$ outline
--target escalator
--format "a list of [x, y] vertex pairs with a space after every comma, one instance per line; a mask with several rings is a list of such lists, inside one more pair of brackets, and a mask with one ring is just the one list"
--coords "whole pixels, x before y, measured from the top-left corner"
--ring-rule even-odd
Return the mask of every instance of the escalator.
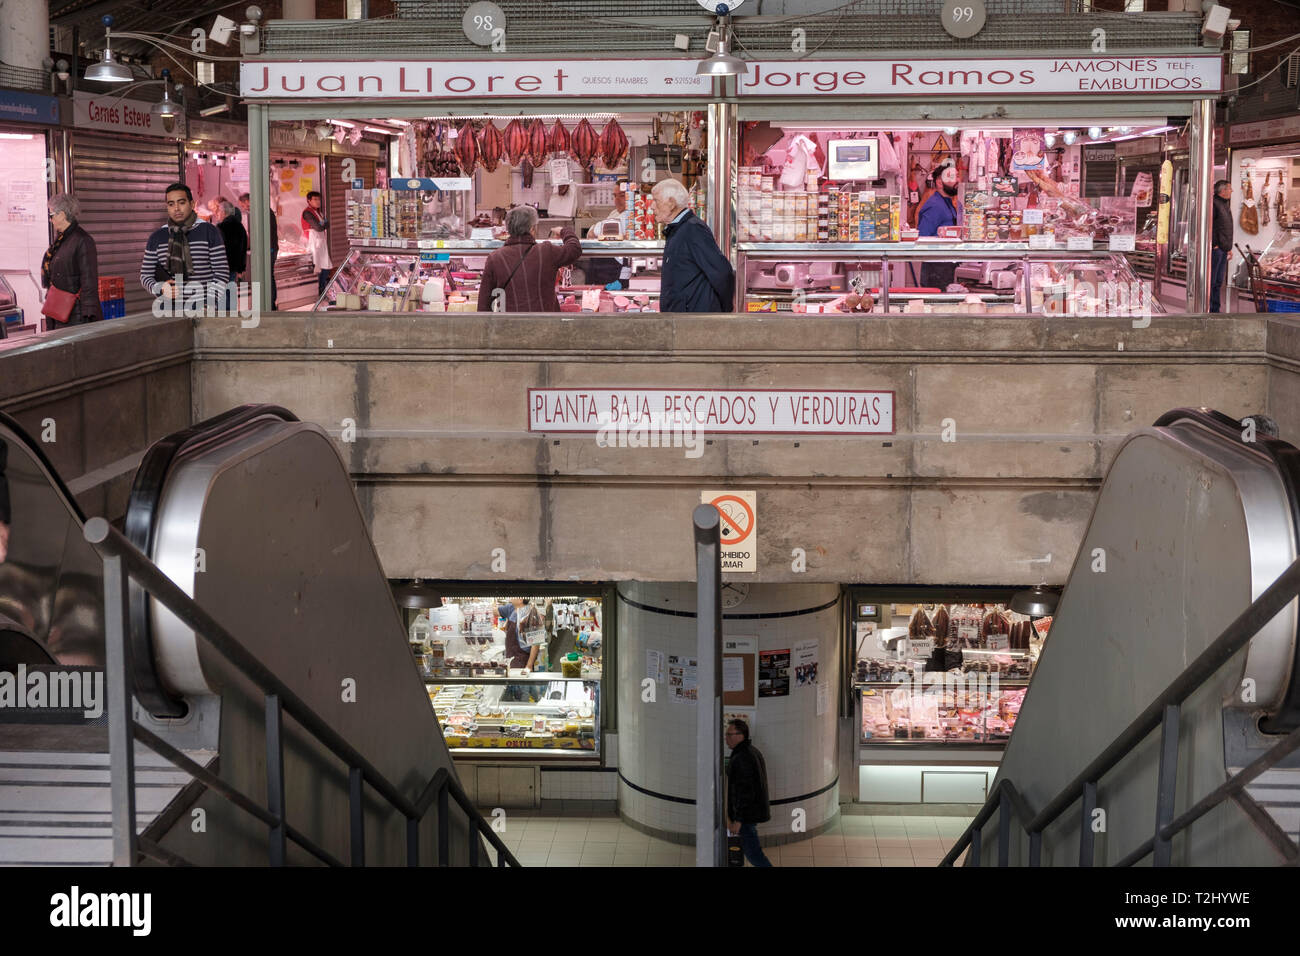
[[[162, 440], [148, 450], [137, 472], [125, 520], [125, 536], [409, 802], [417, 802], [435, 776], [456, 776], [343, 461], [325, 431], [273, 406], [243, 406]], [[9, 493], [8, 548], [0, 567], [0, 670], [14, 672], [18, 666], [105, 667], [103, 560], [82, 536], [86, 519], [37, 446], [12, 420], [0, 415], [0, 487]], [[235, 789], [261, 803], [268, 788], [264, 691], [133, 582], [128, 595], [136, 722]], [[0, 863], [107, 863], [111, 858], [105, 719], [63, 714], [58, 719], [0, 709]], [[137, 831], [168, 853], [197, 864], [262, 865], [268, 860], [268, 827], [249, 812], [136, 744]], [[350, 855], [349, 767], [288, 716], [283, 720], [285, 821], [331, 858], [345, 861]], [[402, 812], [364, 787], [364, 854], [367, 864], [404, 864], [414, 844], [421, 862], [439, 861], [439, 830], [451, 865], [470, 862], [475, 821], [454, 802], [441, 819], [429, 812], [412, 833]], [[311, 865], [318, 859], [290, 842], [286, 863]]]
[[[1136, 862], [1155, 829], [1158, 800], [1173, 814], [1183, 814], [1300, 725], [1300, 670], [1296, 600], [1292, 600], [1183, 700], [1176, 714], [1177, 745], [1166, 750], [1167, 786], [1158, 794], [1162, 732], [1147, 733], [1132, 749], [1111, 749], [1127, 730], [1197, 659], [1296, 559], [1300, 524], [1300, 451], [1256, 426], [1204, 409], [1177, 409], [1126, 438], [1107, 474], [993, 787], [995, 795], [1016, 793], [1017, 816], [1053, 815], [1052, 808], [1075, 794], [1071, 787], [1109, 754], [1122, 754], [1096, 783], [1095, 803], [1086, 805], [1082, 794], [1040, 832], [1039, 865], [1111, 865]], [[1295, 840], [1300, 824], [1300, 756], [1293, 752], [1247, 785], [1243, 798], [1220, 801], [1175, 836], [1167, 852], [1174, 866], [1274, 865], [1286, 861], [1282, 836]], [[996, 813], [981, 828], [978, 865], [997, 865], [1000, 839]], [[1035, 849], [1019, 825], [1010, 831], [1009, 863], [1027, 865]]]

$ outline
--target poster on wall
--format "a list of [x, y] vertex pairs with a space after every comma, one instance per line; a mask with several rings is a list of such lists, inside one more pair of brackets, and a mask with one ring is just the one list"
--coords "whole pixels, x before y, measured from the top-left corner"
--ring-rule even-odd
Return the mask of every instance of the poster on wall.
[[647, 649], [646, 654], [646, 678], [650, 679], [658, 683], [663, 683], [664, 679], [663, 666], [664, 656], [661, 651]]
[[790, 672], [791, 652], [789, 648], [780, 650], [762, 651], [759, 655], [759, 678], [758, 683], [759, 697], [781, 697], [788, 696], [790, 692]]
[[818, 684], [818, 640], [808, 640], [795, 645], [793, 653], [793, 658], [796, 686], [811, 688]]
[[722, 658], [723, 676], [723, 706], [753, 707], [756, 702], [756, 670], [758, 641], [756, 636], [732, 636], [723, 638]]
[[698, 698], [698, 659], [669, 655], [668, 660], [668, 670], [670, 699], [675, 703], [695, 702]]
[[1011, 158], [1010, 168], [1014, 171], [1037, 170], [1045, 167], [1046, 158], [1042, 151], [1044, 142], [1044, 130], [1040, 128], [1015, 128], [1012, 135], [1013, 154]]

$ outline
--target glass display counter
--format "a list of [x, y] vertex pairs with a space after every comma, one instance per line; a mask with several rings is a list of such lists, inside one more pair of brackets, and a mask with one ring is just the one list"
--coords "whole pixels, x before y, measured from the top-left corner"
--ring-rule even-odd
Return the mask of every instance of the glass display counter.
[[[398, 312], [477, 312], [479, 281], [488, 255], [505, 244], [500, 240], [422, 240], [397, 238], [380, 240], [352, 241], [350, 251], [316, 304], [315, 310]], [[633, 312], [658, 310], [659, 269], [663, 248], [662, 240], [583, 241], [583, 256], [573, 267], [561, 271], [557, 295], [563, 312]], [[613, 290], [585, 282], [584, 266], [595, 260], [626, 260], [631, 276], [623, 290]]]
[[513, 669], [506, 677], [426, 678], [429, 694], [447, 744], [453, 753], [524, 750], [531, 756], [551, 754], [574, 755], [575, 750], [599, 757], [600, 678], [567, 678], [559, 674], [535, 672], [527, 675]]
[[1296, 223], [1279, 230], [1260, 256], [1260, 266], [1269, 296], [1290, 301], [1300, 301], [1300, 223]]
[[[832, 313], [858, 311], [913, 314], [964, 313], [999, 315], [1058, 314], [1088, 316], [1125, 316], [1165, 312], [1152, 296], [1150, 284], [1139, 279], [1123, 254], [1105, 249], [1030, 248], [1029, 242], [915, 242], [889, 243], [743, 243], [739, 245], [740, 308], [747, 312]], [[930, 264], [946, 264], [963, 292], [925, 284], [921, 267]]]

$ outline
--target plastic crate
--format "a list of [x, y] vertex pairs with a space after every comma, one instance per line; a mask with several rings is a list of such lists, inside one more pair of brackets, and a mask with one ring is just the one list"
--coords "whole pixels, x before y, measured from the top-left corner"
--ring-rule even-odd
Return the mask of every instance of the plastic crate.
[[1270, 299], [1267, 302], [1267, 311], [1271, 313], [1300, 313], [1300, 301], [1294, 301]]

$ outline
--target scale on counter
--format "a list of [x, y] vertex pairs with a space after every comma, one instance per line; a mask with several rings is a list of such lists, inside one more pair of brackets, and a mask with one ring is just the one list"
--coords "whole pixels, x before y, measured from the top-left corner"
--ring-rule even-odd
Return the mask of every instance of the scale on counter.
[[750, 288], [777, 289], [808, 289], [843, 290], [845, 280], [843, 275], [835, 271], [836, 263], [828, 261], [778, 263], [774, 265], [771, 271], [759, 271], [752, 276], [750, 283]]

